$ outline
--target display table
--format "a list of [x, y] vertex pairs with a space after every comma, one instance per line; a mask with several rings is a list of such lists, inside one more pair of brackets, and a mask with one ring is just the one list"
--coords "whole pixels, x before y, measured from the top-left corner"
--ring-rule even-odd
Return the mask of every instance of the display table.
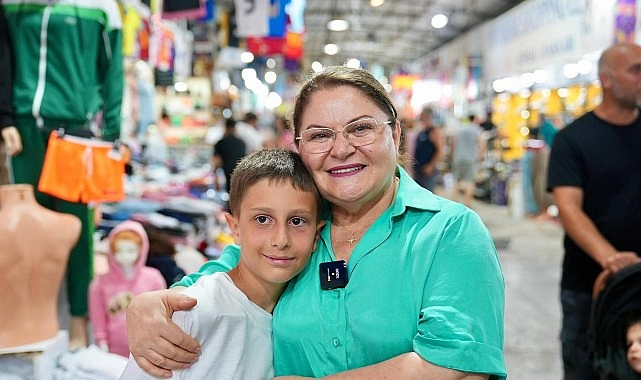
[[47, 340], [30, 344], [14, 347], [0, 349], [0, 368], [2, 368], [2, 373], [0, 377], [7, 380], [18, 379], [52, 380], [58, 357], [68, 351], [69, 341], [68, 332], [65, 330], [61, 330], [56, 337]]

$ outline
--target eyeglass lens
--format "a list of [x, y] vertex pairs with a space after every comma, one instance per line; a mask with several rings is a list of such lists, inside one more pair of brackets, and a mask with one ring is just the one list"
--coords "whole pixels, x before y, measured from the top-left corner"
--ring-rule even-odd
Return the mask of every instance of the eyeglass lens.
[[350, 144], [356, 147], [367, 145], [373, 143], [376, 137], [375, 132], [379, 125], [375, 118], [364, 118], [348, 124], [340, 131], [336, 131], [330, 128], [311, 128], [301, 133], [301, 139], [307, 150], [314, 153], [319, 153], [331, 150], [336, 139], [338, 133], [342, 133], [344, 137], [348, 140]]

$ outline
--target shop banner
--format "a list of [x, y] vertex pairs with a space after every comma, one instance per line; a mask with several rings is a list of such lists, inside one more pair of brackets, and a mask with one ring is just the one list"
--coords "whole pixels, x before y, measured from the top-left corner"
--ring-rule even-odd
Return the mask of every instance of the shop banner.
[[287, 17], [285, 11], [286, 7], [289, 3], [289, 0], [270, 0], [271, 2], [270, 8], [269, 29], [269, 37], [284, 37], [286, 32]]
[[303, 51], [303, 34], [297, 33], [291, 31], [287, 31], [285, 39], [284, 56], [290, 59], [297, 60], [302, 59]]
[[249, 37], [246, 39], [247, 45], [247, 50], [256, 56], [260, 56], [263, 57], [273, 55], [280, 55], [284, 53], [285, 43], [285, 37]]
[[270, 0], [235, 0], [236, 30], [236, 37], [258, 37], [267, 36], [269, 32], [269, 22], [271, 5]]
[[528, 0], [485, 25], [483, 45], [486, 51], [482, 51], [487, 78], [498, 78], [510, 73], [530, 72], [547, 65], [574, 62], [586, 54], [601, 50], [612, 43], [615, 30], [615, 15], [614, 11], [617, 0], [600, 0], [596, 1], [584, 0]]
[[614, 42], [634, 42], [635, 38], [636, 14], [636, 0], [617, 0], [616, 11], [616, 29]]

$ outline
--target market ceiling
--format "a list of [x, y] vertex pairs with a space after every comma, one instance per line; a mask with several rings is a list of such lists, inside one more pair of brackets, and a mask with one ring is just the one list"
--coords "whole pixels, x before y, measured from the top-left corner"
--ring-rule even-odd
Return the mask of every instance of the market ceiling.
[[[370, 6], [370, 0], [306, 0], [304, 49], [307, 62], [319, 61], [323, 64], [341, 64], [350, 58], [356, 58], [366, 65], [379, 64], [389, 70], [398, 69], [403, 63], [412, 62], [445, 44], [460, 35], [481, 24], [498, 16], [522, 2], [524, 0], [386, 0], [382, 5], [375, 7]], [[328, 31], [327, 22], [337, 17], [345, 19], [349, 24], [348, 30], [340, 31]], [[447, 25], [439, 30], [431, 26], [433, 16], [439, 13], [444, 14], [448, 19]], [[339, 52], [332, 56], [325, 54], [324, 48], [329, 42], [338, 46]]]

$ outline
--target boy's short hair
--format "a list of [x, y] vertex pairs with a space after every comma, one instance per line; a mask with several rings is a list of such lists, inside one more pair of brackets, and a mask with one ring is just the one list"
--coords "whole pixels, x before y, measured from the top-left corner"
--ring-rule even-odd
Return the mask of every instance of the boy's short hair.
[[266, 179], [273, 183], [282, 183], [287, 181], [299, 190], [312, 193], [316, 197], [317, 209], [317, 215], [320, 216], [321, 202], [321, 197], [311, 175], [303, 163], [298, 153], [279, 148], [271, 148], [258, 150], [246, 156], [238, 162], [232, 174], [230, 184], [230, 210], [234, 215], [238, 215], [241, 203], [247, 190], [257, 182]]

